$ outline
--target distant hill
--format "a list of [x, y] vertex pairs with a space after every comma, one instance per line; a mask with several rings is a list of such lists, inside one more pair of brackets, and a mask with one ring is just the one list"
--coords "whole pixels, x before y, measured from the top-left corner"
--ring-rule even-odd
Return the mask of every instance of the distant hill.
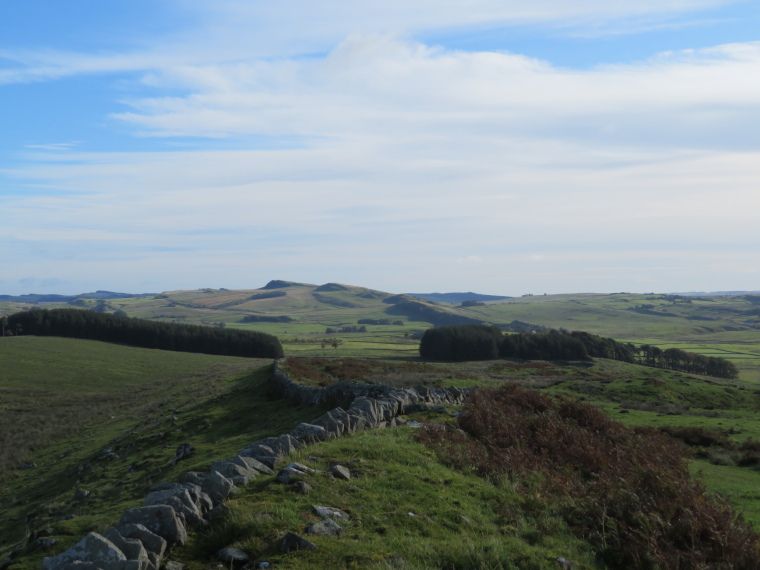
[[146, 293], [134, 294], [99, 290], [95, 292], [73, 295], [45, 294], [29, 294], [16, 296], [6, 295], [0, 295], [0, 301], [28, 303], [67, 303], [79, 299], [101, 299], [108, 300], [112, 299], [133, 298], [152, 297], [156, 293]]
[[715, 291], [711, 292], [691, 292], [669, 293], [673, 295], [692, 296], [731, 296], [751, 294], [760, 294], [760, 291]]
[[497, 301], [512, 298], [507, 296], [499, 296], [479, 294], [471, 292], [453, 292], [449, 293], [409, 293], [409, 295], [435, 302], [450, 303], [460, 303], [466, 301], [477, 301], [481, 302], [492, 301]]

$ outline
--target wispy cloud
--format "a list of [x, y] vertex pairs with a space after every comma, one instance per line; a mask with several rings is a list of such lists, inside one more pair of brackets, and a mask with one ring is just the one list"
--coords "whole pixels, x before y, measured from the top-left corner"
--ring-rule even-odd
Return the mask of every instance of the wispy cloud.
[[70, 150], [74, 148], [80, 144], [80, 142], [68, 142], [66, 143], [60, 143], [38, 144], [32, 144], [26, 145], [26, 148], [38, 150], [53, 151], [65, 151]]

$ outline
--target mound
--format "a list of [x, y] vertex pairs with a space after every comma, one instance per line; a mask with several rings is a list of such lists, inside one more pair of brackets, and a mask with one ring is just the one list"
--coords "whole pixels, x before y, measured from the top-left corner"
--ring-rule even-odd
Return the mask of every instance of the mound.
[[344, 291], [348, 291], [352, 289], [344, 285], [336, 283], [328, 283], [320, 286], [315, 289], [315, 292], [327, 292]]
[[263, 287], [260, 289], [277, 289], [289, 287], [306, 286], [310, 285], [303, 283], [280, 280], [271, 280]]

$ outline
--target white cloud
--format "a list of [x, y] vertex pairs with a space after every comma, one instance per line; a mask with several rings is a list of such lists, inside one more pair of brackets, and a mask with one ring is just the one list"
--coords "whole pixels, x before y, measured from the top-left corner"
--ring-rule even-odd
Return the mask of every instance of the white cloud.
[[242, 63], [169, 69], [153, 76], [157, 84], [190, 90], [187, 96], [157, 97], [131, 100], [132, 112], [113, 115], [154, 136], [232, 137], [254, 135], [314, 137], [330, 140], [350, 138], [358, 144], [397, 145], [399, 141], [438, 148], [449, 145], [462, 147], [468, 138], [478, 147], [531, 138], [599, 141], [628, 146], [697, 148], [714, 147], [754, 148], [756, 143], [749, 125], [760, 126], [760, 43], [729, 45], [703, 50], [665, 54], [636, 65], [606, 66], [587, 71], [558, 70], [544, 62], [512, 54], [452, 52], [389, 36], [375, 35], [349, 37], [323, 58]]
[[[52, 276], [77, 284], [82, 274], [102, 275], [123, 284], [96, 288], [148, 287], [145, 275], [154, 272], [178, 288], [209, 285], [197, 276], [213, 274], [219, 287], [259, 286], [272, 278], [355, 283], [394, 291], [450, 289], [505, 293], [630, 289], [634, 281], [671, 291], [678, 280], [697, 279], [709, 263], [723, 268], [711, 289], [748, 287], [743, 265], [757, 267], [760, 158], [754, 134], [760, 126], [760, 42], [664, 54], [634, 65], [611, 65], [584, 71], [562, 70], [542, 61], [510, 53], [449, 51], [408, 38], [431, 28], [544, 22], [548, 25], [587, 26], [713, 7], [723, 2], [677, 0], [608, 2], [547, 0], [401, 3], [194, 2], [211, 24], [132, 54], [3, 53], [17, 65], [0, 73], [0, 82], [27, 81], [84, 73], [133, 72], [154, 96], [132, 95], [130, 112], [112, 115], [144, 136], [228, 138], [239, 150], [109, 153], [81, 152], [62, 143], [33, 146], [25, 164], [5, 171], [19, 190], [2, 201], [6, 221], [0, 232], [17, 276], [34, 275], [41, 259]], [[289, 141], [280, 148], [252, 144], [259, 136]]]

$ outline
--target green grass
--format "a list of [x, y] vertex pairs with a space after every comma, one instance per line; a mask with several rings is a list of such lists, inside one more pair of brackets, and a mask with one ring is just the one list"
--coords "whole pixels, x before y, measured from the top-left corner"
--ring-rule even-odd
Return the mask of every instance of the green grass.
[[175, 379], [204, 367], [232, 363], [245, 364], [247, 359], [239, 358], [143, 349], [85, 340], [50, 337], [21, 336], [0, 338], [0, 384], [4, 389], [19, 388], [34, 390], [54, 390], [58, 392], [101, 392], [122, 391], [131, 387], [146, 385], [157, 381]]
[[701, 480], [711, 492], [719, 494], [727, 499], [729, 503], [741, 512], [744, 518], [756, 528], [760, 528], [760, 473], [756, 469], [742, 468], [712, 464], [702, 460], [693, 460], [690, 464], [690, 468], [694, 476]]
[[[324, 471], [333, 460], [348, 465], [352, 474], [351, 481], [336, 480], [320, 472], [305, 479], [313, 489], [305, 496], [267, 477], [259, 479], [240, 496], [227, 503], [231, 510], [223, 522], [197, 535], [189, 547], [174, 552], [173, 557], [183, 562], [189, 570], [207, 568], [214, 560], [214, 553], [221, 548], [232, 545], [245, 549], [259, 561], [267, 561], [279, 568], [456, 568], [543, 569], [556, 568], [556, 558], [562, 556], [576, 561], [576, 568], [595, 568], [592, 555], [584, 543], [572, 537], [559, 519], [544, 511], [534, 516], [525, 513], [519, 495], [507, 484], [499, 487], [443, 466], [427, 448], [411, 440], [412, 429], [407, 428], [368, 432], [312, 446], [291, 458]], [[350, 522], [340, 523], [345, 529], [341, 537], [309, 537], [319, 548], [318, 552], [279, 553], [280, 533], [290, 531], [304, 536], [305, 526], [319, 519], [310, 512], [313, 505], [338, 507], [351, 515]]]
[[[324, 411], [318, 408], [292, 406], [289, 402], [267, 396], [266, 383], [271, 365], [250, 359], [245, 366], [213, 374], [198, 372], [173, 380], [157, 381], [154, 391], [134, 400], [123, 401], [116, 415], [97, 418], [78, 431], [77, 436], [55, 440], [34, 450], [35, 469], [7, 472], [0, 483], [0, 503], [5, 507], [0, 522], [0, 554], [4, 557], [13, 546], [24, 542], [33, 533], [45, 528], [44, 535], [58, 539], [57, 552], [73, 544], [90, 530], [101, 531], [117, 520], [124, 509], [141, 505], [148, 487], [155, 482], [177, 480], [185, 470], [207, 470], [211, 461], [231, 456], [258, 439], [288, 432], [300, 422], [312, 419]], [[189, 441], [196, 450], [190, 459], [171, 466], [177, 446]], [[29, 552], [14, 568], [39, 568], [42, 552]], [[84, 503], [73, 502], [74, 493], [79, 487], [92, 492]], [[118, 456], [110, 460], [103, 451], [108, 448]], [[152, 357], [146, 350], [144, 354], [149, 361]], [[72, 520], [63, 520], [70, 515], [76, 515]], [[139, 359], [139, 351], [132, 357]]]

